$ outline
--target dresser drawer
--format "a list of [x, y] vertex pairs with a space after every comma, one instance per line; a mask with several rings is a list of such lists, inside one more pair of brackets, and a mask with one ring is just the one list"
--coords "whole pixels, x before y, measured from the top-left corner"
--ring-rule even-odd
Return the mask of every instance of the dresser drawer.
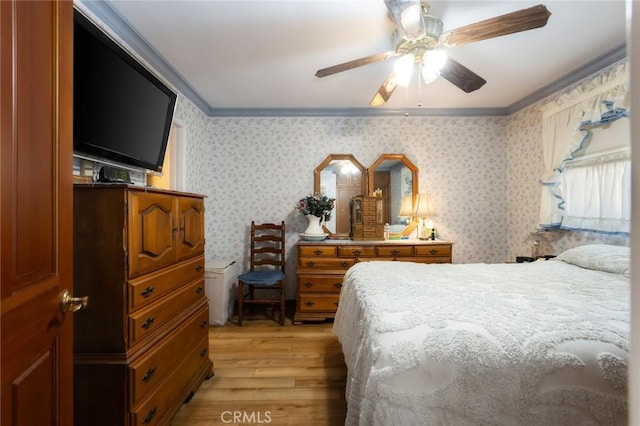
[[336, 246], [310, 245], [300, 245], [299, 248], [299, 257], [336, 257]]
[[339, 294], [301, 294], [299, 297], [299, 307], [301, 312], [328, 311], [334, 313], [336, 312], [338, 306]]
[[414, 246], [376, 246], [376, 252], [377, 256], [382, 257], [412, 257], [414, 254]]
[[204, 298], [204, 280], [201, 278], [192, 282], [175, 292], [168, 295], [164, 298], [155, 303], [128, 316], [128, 325], [129, 347], [132, 347], [145, 337], [153, 334], [166, 323], [175, 318], [200, 299]]
[[451, 256], [451, 245], [444, 245], [435, 244], [431, 245], [415, 246], [415, 252], [417, 256]]
[[337, 269], [347, 269], [352, 266], [356, 263], [356, 258], [335, 258], [337, 257], [329, 258], [322, 257], [312, 258], [305, 258], [299, 258], [299, 267], [303, 268], [318, 269], [326, 269], [330, 268]]
[[302, 274], [298, 276], [299, 289], [298, 290], [299, 294], [310, 293], [339, 293], [342, 287], [343, 275], [306, 275]]
[[[169, 419], [162, 418], [175, 402], [177, 396], [189, 390], [186, 387], [199, 370], [208, 362], [208, 349], [209, 345], [208, 336], [200, 341], [182, 360], [163, 382], [159, 384], [150, 395], [139, 404], [133, 407], [131, 414], [132, 418], [131, 424], [137, 426], [144, 426], [153, 424], [157, 424], [161, 421], [167, 425]], [[187, 392], [181, 401], [188, 396]], [[176, 361], [181, 361], [177, 357]]]
[[[436, 256], [420, 257], [416, 256], [416, 257], [408, 259], [404, 259], [405, 261], [409, 261], [417, 263], [425, 263], [429, 264], [434, 263], [451, 263], [451, 257], [443, 256]], [[400, 260], [402, 259], [397, 259]]]
[[130, 313], [158, 299], [164, 295], [187, 282], [204, 276], [204, 256], [200, 256], [195, 259], [180, 263], [176, 266], [161, 270], [163, 271], [148, 274], [141, 278], [130, 281], [128, 287], [129, 292], [128, 299], [128, 304]]
[[178, 328], [170, 337], [155, 346], [139, 360], [131, 364], [129, 368], [131, 392], [130, 390], [131, 404], [134, 405], [141, 400], [173, 370], [177, 360], [184, 359], [208, 334], [208, 309], [206, 303], [189, 319]]
[[375, 257], [375, 246], [356, 246], [350, 245], [348, 246], [338, 246], [338, 257]]

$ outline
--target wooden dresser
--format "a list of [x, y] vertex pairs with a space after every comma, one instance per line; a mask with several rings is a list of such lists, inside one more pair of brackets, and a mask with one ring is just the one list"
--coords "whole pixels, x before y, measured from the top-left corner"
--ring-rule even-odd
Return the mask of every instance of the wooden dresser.
[[75, 185], [74, 190], [74, 294], [90, 296], [87, 308], [74, 314], [74, 391], [75, 425], [135, 425], [168, 424], [183, 402], [189, 399], [205, 378], [211, 375], [213, 365], [209, 358], [208, 330], [209, 306], [204, 290], [204, 203], [202, 196], [123, 185]]
[[297, 303], [294, 324], [299, 324], [304, 321], [322, 321], [335, 316], [344, 274], [348, 268], [358, 262], [376, 260], [407, 261], [425, 263], [451, 263], [453, 243], [441, 241], [406, 240], [374, 241], [327, 240], [320, 242], [300, 241], [297, 246], [298, 250], [297, 283]]

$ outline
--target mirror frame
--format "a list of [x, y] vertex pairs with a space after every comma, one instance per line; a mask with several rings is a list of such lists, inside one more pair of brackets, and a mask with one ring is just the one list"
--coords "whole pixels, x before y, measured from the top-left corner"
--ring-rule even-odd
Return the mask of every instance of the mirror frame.
[[[370, 184], [368, 194], [370, 196], [374, 196], [375, 189], [373, 184], [374, 180], [374, 174], [377, 167], [385, 161], [390, 160], [396, 160], [401, 162], [412, 172], [412, 193], [413, 203], [415, 204], [419, 191], [418, 184], [419, 186], [418, 175], [418, 168], [407, 158], [405, 154], [381, 154], [378, 158], [367, 170], [367, 177]], [[401, 233], [402, 236], [409, 236], [417, 226], [417, 222], [412, 217], [410, 222]]]
[[[314, 170], [314, 193], [319, 193], [321, 186], [321, 173], [323, 169], [333, 161], [338, 160], [346, 160], [351, 161], [354, 166], [360, 170], [361, 176], [361, 194], [367, 194], [367, 169], [358, 161], [355, 158], [352, 154], [329, 154]], [[334, 233], [323, 225], [324, 231], [329, 234], [329, 238], [336, 239], [347, 239], [351, 238], [350, 233]]]

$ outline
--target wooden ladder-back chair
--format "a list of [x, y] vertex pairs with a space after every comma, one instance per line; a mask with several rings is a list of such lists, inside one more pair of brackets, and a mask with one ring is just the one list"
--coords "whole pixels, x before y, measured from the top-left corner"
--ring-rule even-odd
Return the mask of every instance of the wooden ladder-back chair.
[[[279, 224], [268, 223], [256, 224], [252, 220], [250, 236], [250, 270], [238, 276], [238, 325], [241, 326], [243, 321], [243, 309], [245, 304], [279, 305], [279, 323], [284, 326], [285, 312], [285, 225], [284, 220]], [[255, 298], [255, 290], [271, 290], [279, 292], [279, 299]], [[245, 295], [245, 287], [249, 289]]]

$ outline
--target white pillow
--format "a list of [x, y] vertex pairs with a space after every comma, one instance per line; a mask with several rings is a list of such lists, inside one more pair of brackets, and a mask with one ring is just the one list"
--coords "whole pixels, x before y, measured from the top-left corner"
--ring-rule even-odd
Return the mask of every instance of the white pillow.
[[616, 246], [600, 244], [594, 244], [592, 245], [586, 245], [577, 247], [567, 250], [556, 257], [555, 259], [584, 268], [602, 271], [630, 276], [630, 248], [625, 246]]

